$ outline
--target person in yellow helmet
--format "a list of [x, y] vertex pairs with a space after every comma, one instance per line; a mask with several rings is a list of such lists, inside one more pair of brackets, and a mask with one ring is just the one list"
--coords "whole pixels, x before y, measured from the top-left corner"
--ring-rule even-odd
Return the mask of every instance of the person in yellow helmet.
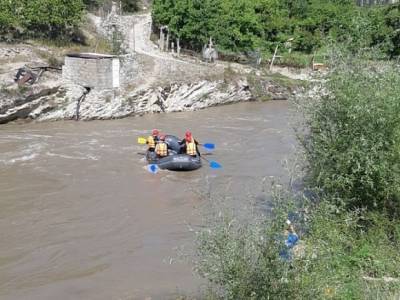
[[180, 142], [181, 146], [181, 152], [194, 157], [198, 156], [200, 157], [201, 156], [198, 146], [199, 143], [193, 138], [192, 134], [188, 129], [185, 134], [185, 138]]
[[158, 158], [162, 158], [168, 156], [168, 146], [165, 142], [165, 135], [160, 135], [158, 142], [156, 144], [155, 151], [157, 155]]
[[156, 144], [159, 140], [159, 131], [157, 129], [153, 129], [152, 132], [152, 134], [147, 138], [146, 143], [148, 146], [148, 151], [153, 152], [155, 151], [156, 145]]

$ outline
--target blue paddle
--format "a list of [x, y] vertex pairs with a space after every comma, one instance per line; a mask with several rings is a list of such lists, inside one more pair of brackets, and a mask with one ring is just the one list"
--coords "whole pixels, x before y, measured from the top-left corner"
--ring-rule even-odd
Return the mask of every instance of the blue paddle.
[[203, 143], [205, 144], [201, 144], [205, 149], [210, 150], [214, 150], [215, 148], [215, 144], [211, 143]]
[[159, 171], [159, 167], [155, 164], [149, 164], [147, 167], [147, 169], [150, 173], [155, 174]]
[[210, 161], [204, 157], [202, 156], [200, 157], [209, 163], [209, 167], [213, 169], [221, 169], [222, 167], [222, 165], [215, 161]]
[[214, 161], [210, 161], [209, 166], [213, 169], [220, 169], [222, 168], [222, 164], [221, 166], [218, 162]]

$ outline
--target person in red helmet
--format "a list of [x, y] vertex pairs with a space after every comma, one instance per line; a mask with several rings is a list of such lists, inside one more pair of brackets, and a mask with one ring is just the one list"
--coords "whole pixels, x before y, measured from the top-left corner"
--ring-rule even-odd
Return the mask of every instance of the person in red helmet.
[[155, 150], [156, 153], [158, 158], [160, 158], [168, 156], [168, 146], [165, 142], [165, 135], [160, 135], [159, 138], [158, 142], [156, 143]]
[[181, 152], [194, 157], [198, 156], [200, 157], [201, 156], [198, 146], [199, 143], [193, 138], [192, 134], [188, 129], [185, 134], [185, 138], [180, 142], [181, 148]]
[[152, 133], [147, 139], [146, 143], [148, 146], [148, 151], [153, 152], [155, 151], [156, 144], [159, 140], [159, 130], [153, 128]]

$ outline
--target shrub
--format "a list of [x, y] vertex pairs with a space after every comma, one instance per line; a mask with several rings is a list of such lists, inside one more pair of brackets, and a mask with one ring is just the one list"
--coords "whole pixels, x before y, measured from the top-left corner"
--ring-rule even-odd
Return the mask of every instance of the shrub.
[[[400, 294], [400, 256], [398, 252], [400, 245], [400, 222], [396, 220], [391, 221], [383, 214], [364, 211], [345, 211], [327, 201], [323, 201], [306, 219], [298, 217], [295, 223], [297, 229], [303, 229], [305, 234], [300, 235], [300, 242], [291, 253], [292, 260], [285, 260], [279, 255], [285, 247], [283, 241], [284, 221], [283, 214], [263, 218], [252, 216], [248, 218], [259, 221], [240, 221], [228, 215], [223, 215], [208, 223], [209, 227], [200, 232], [197, 237], [197, 258], [196, 268], [199, 274], [210, 282], [213, 298], [228, 299], [376, 299], [394, 298]], [[278, 199], [282, 202], [286, 199]]]
[[[314, 212], [309, 227], [309, 233], [305, 239], [306, 247], [306, 256], [301, 260], [297, 261], [297, 267], [302, 273], [299, 287], [304, 298], [373, 299], [379, 298], [385, 299], [400, 291], [399, 271], [400, 257], [397, 250], [400, 245], [400, 237], [399, 233], [400, 225], [399, 221], [391, 221], [383, 214], [364, 211], [344, 211], [328, 202], [322, 203]], [[393, 282], [384, 278], [396, 278]]]
[[[134, 12], [139, 10], [141, 2], [143, 2], [140, 0], [120, 0], [123, 12]], [[95, 9], [100, 7], [104, 5], [111, 6], [111, 0], [83, 0], [83, 2], [87, 8], [88, 9]]]
[[355, 59], [345, 63], [335, 62], [336, 68], [329, 77], [326, 85], [327, 93], [308, 107], [306, 116], [309, 133], [303, 141], [309, 166], [309, 175], [308, 182], [311, 187], [319, 190], [331, 199], [335, 199], [336, 204], [344, 204], [350, 208], [357, 208], [366, 207], [372, 210], [388, 211], [393, 214], [400, 212], [400, 103], [399, 99], [400, 91], [400, 75], [399, 68], [393, 65], [379, 64]]
[[82, 0], [72, 0], [68, 1], [64, 0], [24, 0], [16, 1], [0, 0], [0, 33], [15, 33], [13, 38], [26, 37], [41, 37], [52, 38], [65, 37], [72, 33], [75, 27], [79, 25], [83, 12], [83, 5]]
[[400, 293], [400, 254], [398, 250], [400, 246], [400, 221], [391, 221], [381, 214], [364, 211], [345, 211], [324, 200], [308, 217], [307, 222], [298, 216], [294, 223], [297, 229], [307, 230], [300, 237], [300, 241], [291, 254], [292, 260], [285, 260], [279, 255], [285, 247], [283, 242], [284, 214], [280, 213], [269, 218], [250, 216], [254, 221], [245, 221], [236, 219], [229, 215], [221, 215], [212, 222], [208, 222], [209, 227], [197, 234], [197, 258], [196, 268], [199, 274], [210, 282], [213, 297], [225, 299], [378, 299], [393, 298]]
[[298, 68], [302, 68], [311, 67], [312, 57], [313, 56], [305, 54], [297, 52], [294, 52], [290, 53], [284, 53], [280, 59], [278, 63], [285, 66]]
[[285, 249], [284, 240], [284, 229], [287, 209], [290, 205], [279, 195], [274, 202], [274, 215], [269, 218], [251, 214], [243, 218], [227, 213], [219, 213], [206, 222], [210, 226], [197, 234], [197, 256], [196, 269], [199, 274], [211, 283], [211, 290], [217, 298], [230, 299], [287, 299], [294, 295], [295, 286], [291, 283], [296, 276], [296, 272], [291, 263], [281, 258], [279, 254]]

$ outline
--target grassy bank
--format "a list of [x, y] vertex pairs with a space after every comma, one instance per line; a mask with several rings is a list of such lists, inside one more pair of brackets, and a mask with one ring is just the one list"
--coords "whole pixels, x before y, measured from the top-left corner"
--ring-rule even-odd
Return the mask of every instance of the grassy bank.
[[[209, 229], [199, 232], [197, 268], [200, 274], [209, 281], [212, 292], [210, 298], [238, 299], [397, 299], [400, 295], [400, 221], [399, 217], [400, 207], [399, 189], [400, 185], [400, 117], [400, 71], [397, 65], [385, 63], [373, 63], [364, 59], [344, 59], [342, 54], [331, 64], [335, 66], [322, 86], [314, 88], [314, 93], [298, 102], [303, 122], [298, 136], [305, 159], [302, 165], [306, 175], [302, 179], [304, 183], [304, 193], [281, 193], [274, 197], [271, 210], [268, 215], [250, 218], [257, 221], [239, 222], [233, 217], [216, 217]], [[285, 243], [285, 218], [290, 218], [301, 241], [289, 251]], [[282, 252], [289, 252], [289, 258], [282, 256]]]

